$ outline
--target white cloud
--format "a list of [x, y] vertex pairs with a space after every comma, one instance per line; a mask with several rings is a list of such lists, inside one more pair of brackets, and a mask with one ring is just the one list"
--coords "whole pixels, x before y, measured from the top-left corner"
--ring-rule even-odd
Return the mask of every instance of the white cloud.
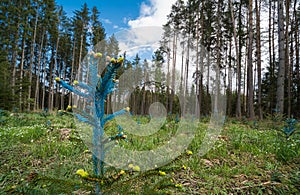
[[135, 28], [145, 26], [161, 26], [167, 22], [167, 16], [170, 12], [171, 10], [171, 6], [177, 1], [175, 0], [150, 0], [150, 3], [148, 4], [144, 2], [141, 4], [140, 11], [140, 15], [137, 19], [131, 20], [128, 21], [128, 25], [132, 28]]
[[112, 22], [108, 19], [102, 19], [104, 23], [108, 24], [112, 24]]
[[167, 21], [167, 15], [170, 13], [172, 5], [177, 1], [175, 0], [149, 0], [143, 2], [140, 7], [140, 13], [138, 18], [134, 19], [124, 18], [123, 21], [127, 23], [131, 30], [126, 30], [117, 34], [119, 42], [120, 49], [127, 52], [127, 55], [133, 57], [137, 53], [143, 57], [150, 59], [154, 51], [159, 47], [159, 42], [161, 38], [163, 32], [162, 27]]
[[122, 54], [125, 50], [126, 52], [128, 57], [134, 57], [138, 52], [142, 59], [145, 58], [151, 59], [151, 55], [152, 55], [154, 50], [156, 50], [159, 46], [159, 42], [161, 39], [162, 32], [163, 32], [161, 27], [155, 27], [151, 26], [153, 27], [143, 27], [124, 30], [121, 31], [115, 34], [116, 37], [119, 43], [119, 47], [121, 51]]

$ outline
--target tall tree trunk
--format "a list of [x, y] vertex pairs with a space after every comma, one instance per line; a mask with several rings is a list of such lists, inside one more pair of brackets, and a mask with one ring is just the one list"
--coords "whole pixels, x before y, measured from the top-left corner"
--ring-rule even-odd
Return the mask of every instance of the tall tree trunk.
[[31, 107], [31, 102], [30, 98], [31, 100], [32, 83], [32, 71], [33, 63], [34, 51], [36, 39], [36, 35], [38, 19], [38, 10], [37, 8], [36, 12], [34, 29], [32, 42], [31, 45], [30, 53], [29, 68], [29, 80], [30, 86], [28, 88], [28, 101], [27, 110], [30, 111]]
[[[287, 101], [288, 103], [287, 114], [289, 118], [291, 115], [291, 76], [290, 71], [289, 46], [289, 24], [290, 16], [289, 12], [290, 4], [290, 0], [286, 0], [286, 14], [285, 18], [286, 18], [285, 40], [285, 63], [286, 73], [288, 81], [287, 91], [288, 95]], [[291, 60], [292, 62], [292, 59]]]
[[[239, 46], [242, 46], [238, 43], [237, 36], [235, 22], [235, 18], [233, 10], [232, 0], [229, 0], [230, 6], [231, 16], [231, 20], [233, 28], [234, 37], [235, 49], [235, 53], [237, 61], [237, 95], [236, 116], [237, 118], [241, 118], [241, 66], [240, 50]], [[241, 12], [241, 4], [240, 6], [240, 11]], [[242, 13], [240, 13], [238, 14], [240, 15]], [[240, 19], [241, 16], [239, 16]]]
[[275, 84], [276, 77], [275, 72], [276, 66], [275, 68], [276, 63], [276, 59], [275, 44], [275, 28], [276, 30], [275, 23], [275, 22], [276, 4], [276, 3], [277, 2], [273, 1], [273, 6], [271, 0], [272, 14], [272, 29], [271, 40], [272, 46], [271, 50], [272, 62], [270, 70], [270, 80], [272, 85], [275, 89], [271, 89], [271, 93], [269, 94], [270, 98], [270, 112], [272, 113], [276, 107], [276, 83]]
[[[221, 27], [220, 14], [217, 14], [217, 52], [217, 61], [215, 69], [216, 73], [216, 80], [214, 86], [215, 84], [215, 95], [213, 105], [214, 103], [214, 110], [211, 111], [215, 114], [216, 114], [220, 111], [218, 106], [219, 104], [220, 88], [221, 82], [220, 77], [221, 59], [221, 38], [222, 40]], [[221, 13], [221, 4], [222, 0], [218, 0], [218, 2], [217, 13]]]
[[176, 65], [177, 48], [177, 45], [178, 37], [177, 30], [174, 30], [173, 44], [173, 48], [172, 59], [173, 59], [172, 64], [172, 74], [171, 89], [172, 87], [170, 102], [170, 112], [173, 113], [173, 107], [175, 92], [175, 81]]
[[59, 35], [58, 35], [56, 40], [55, 53], [53, 55], [53, 62], [49, 64], [53, 64], [52, 65], [50, 68], [49, 85], [48, 103], [48, 107], [49, 111], [52, 111], [53, 110], [54, 98], [54, 85], [53, 72], [53, 68], [56, 69], [57, 67], [57, 57], [59, 41]]
[[[200, 77], [199, 70], [199, 45], [200, 47], [199, 42], [199, 36], [200, 38], [199, 31], [199, 17], [198, 17], [197, 17], [196, 34], [196, 72], [195, 77], [196, 75], [195, 82], [196, 91], [195, 96], [195, 115], [198, 116], [199, 116], [199, 86], [198, 87], [199, 83], [199, 79]], [[198, 14], [196, 15], [198, 16]]]
[[253, 77], [253, 61], [252, 57], [253, 39], [253, 1], [251, 0], [249, 0], [249, 28], [248, 47], [248, 76], [247, 74], [248, 80], [248, 84], [247, 82], [248, 88], [248, 114], [250, 119], [253, 120], [255, 116], [254, 109], [254, 96]]
[[211, 66], [210, 68], [211, 60], [211, 51], [209, 47], [210, 47], [209, 45], [207, 53], [208, 54], [207, 59], [207, 76], [206, 80], [207, 78], [206, 91], [206, 95], [209, 95], [210, 94], [209, 89], [210, 91], [210, 85], [209, 87], [210, 83], [210, 70]]
[[[20, 89], [19, 96], [19, 110], [22, 111], [23, 100], [22, 96], [23, 98], [22, 90], [23, 92], [23, 84], [24, 68], [24, 64], [25, 52], [25, 48], [26, 36], [27, 38], [26, 34], [27, 32], [26, 30], [27, 26], [27, 21], [26, 23], [24, 29], [23, 35], [22, 38], [22, 48], [20, 64], [20, 79], [19, 83], [20, 86], [19, 91]], [[28, 22], [28, 17], [26, 17], [26, 22], [27, 20]]]
[[201, 33], [200, 28], [203, 29], [200, 27], [202, 23], [200, 23], [201, 16], [200, 13], [201, 5], [199, 2], [198, 8], [196, 14], [196, 53], [196, 72], [195, 77], [196, 75], [195, 82], [196, 80], [195, 85], [196, 90], [195, 97], [195, 113], [196, 117], [198, 117], [200, 116], [200, 112], [201, 106], [200, 108], [201, 102], [200, 104], [201, 99], [200, 92], [200, 82], [201, 74], [202, 74], [200, 70], [201, 70], [201, 66], [200, 62], [202, 45], [200, 39]]
[[262, 99], [261, 80], [261, 42], [260, 23], [260, 17], [261, 5], [261, 1], [255, 0], [256, 19], [256, 43], [257, 57], [257, 61], [258, 85], [258, 98], [258, 116], [261, 121], [263, 118], [262, 103]]
[[277, 112], [281, 113], [282, 115], [284, 112], [284, 94], [285, 70], [285, 44], [284, 25], [284, 21], [283, 8], [284, 10], [283, 4], [283, 0], [278, 0], [278, 38], [279, 44], [278, 42], [279, 62], [279, 68], [277, 81], [276, 102], [276, 106]]
[[[46, 101], [45, 103], [46, 91], [46, 84], [47, 72], [47, 68], [46, 63], [43, 63], [43, 68], [42, 81], [43, 79], [42, 83], [43, 87], [42, 85], [42, 93], [41, 104], [41, 108], [44, 109], [45, 109], [45, 105]], [[51, 67], [51, 63], [50, 61], [50, 65]]]
[[[79, 54], [78, 67], [78, 72], [77, 70], [78, 78], [79, 78], [83, 77], [82, 72], [82, 62], [81, 64], [82, 58], [83, 43], [83, 39], [84, 37], [85, 36], [81, 35], [80, 46]], [[79, 96], [77, 95], [75, 95], [74, 98], [75, 100], [72, 102], [76, 105], [77, 105], [79, 100]], [[106, 104], [107, 106], [107, 113], [108, 113], [110, 101], [110, 97], [108, 97], [107, 100]], [[83, 33], [83, 30], [82, 31]]]
[[18, 21], [17, 26], [14, 37], [14, 43], [12, 47], [13, 48], [12, 55], [12, 93], [13, 99], [15, 99], [15, 95], [16, 79], [16, 74], [17, 66], [16, 68], [17, 62], [18, 51], [19, 47], [18, 49], [19, 32], [20, 24]]
[[178, 88], [181, 90], [179, 90], [181, 94], [183, 92], [183, 88], [184, 72], [184, 58], [185, 54], [184, 56], [185, 44], [185, 37], [183, 37], [182, 47], [181, 58], [181, 63], [180, 78], [180, 87]]
[[[273, 48], [272, 43], [273, 43], [272, 40], [272, 31], [273, 33], [272, 26], [273, 26], [272, 23], [272, 0], [269, 0], [269, 21], [268, 36], [268, 40], [269, 50], [268, 48], [269, 53], [269, 57], [270, 73], [270, 79], [269, 77], [270, 81], [272, 79], [274, 74], [273, 73], [272, 66], [273, 68], [273, 63], [272, 48]], [[270, 104], [270, 108], [272, 109], [272, 107]], [[269, 103], [272, 104], [271, 100]], [[270, 109], [269, 111], [271, 111]]]
[[[273, 64], [272, 70], [273, 70], [272, 74], [273, 73], [272, 77], [275, 78], [275, 71], [276, 67], [275, 69], [276, 59], [275, 44], [275, 32], [276, 26], [275, 28], [276, 21], [275, 23], [276, 11], [276, 3], [274, 0], [273, 10], [272, 25], [273, 26], [272, 29], [272, 54], [273, 60], [272, 58], [273, 63], [272, 66]], [[271, 108], [274, 109], [274, 107]]]
[[48, 92], [48, 102], [47, 107], [48, 105], [48, 109], [49, 111], [53, 110], [51, 109], [52, 105], [51, 107], [53, 101], [52, 97], [53, 83], [53, 78], [52, 80], [53, 75], [54, 59], [54, 52], [52, 49], [52, 56], [50, 60], [49, 69], [49, 79], [48, 83], [49, 81]]
[[[244, 100], [243, 101], [243, 112], [246, 116], [247, 114], [247, 101], [249, 92], [248, 87], [248, 83], [249, 81], [247, 80], [248, 76], [248, 69], [249, 71], [248, 67], [247, 62], [248, 64], [248, 55], [245, 55], [244, 62], [244, 78], [243, 76], [244, 81], [243, 84], [244, 82], [243, 89], [244, 94], [243, 96]], [[246, 48], [245, 46], [246, 50], [246, 54], [248, 54], [248, 42], [246, 42]], [[248, 19], [247, 20], [248, 22]], [[247, 25], [248, 27], [248, 24]]]
[[227, 105], [228, 115], [231, 116], [232, 114], [232, 103], [231, 105], [232, 97], [232, 76], [233, 78], [232, 73], [232, 38], [230, 38], [229, 45], [229, 54], [228, 71], [228, 88], [227, 92], [228, 90], [227, 98], [228, 96], [227, 100], [228, 104]]
[[37, 111], [35, 110], [39, 109], [39, 91], [40, 77], [40, 73], [41, 65], [40, 65], [42, 54], [43, 47], [44, 41], [44, 30], [42, 33], [42, 38], [39, 51], [38, 60], [37, 64], [38, 68], [36, 76], [37, 77], [36, 80], [35, 98], [34, 105], [34, 110]]
[[[299, 41], [299, 28], [300, 24], [299, 19], [297, 15], [297, 10], [296, 6], [297, 6], [296, 0], [295, 1], [294, 6], [294, 10], [295, 26], [294, 36], [295, 42], [295, 56], [296, 60], [295, 64], [296, 78], [296, 85], [298, 90], [297, 91], [296, 98], [297, 108], [294, 108], [298, 111], [300, 110], [300, 75], [300, 58], [299, 60], [300, 55], [299, 48], [300, 48]], [[299, 112], [297, 112], [299, 114], [296, 116], [300, 117]]]
[[[166, 102], [165, 100], [167, 112], [168, 114], [170, 111], [170, 104], [169, 106], [170, 100], [169, 102], [170, 96], [170, 85], [169, 87], [170, 83], [170, 56], [169, 47], [167, 47], [167, 72], [166, 89]], [[145, 88], [144, 86], [143, 94], [142, 105], [142, 114], [144, 114], [143, 110], [144, 108], [144, 106], [143, 106], [145, 91], [144, 93]], [[144, 74], [144, 78], [146, 78], [145, 76], [145, 72]]]
[[191, 47], [190, 49], [191, 42], [190, 44], [191, 40], [191, 36], [189, 31], [188, 33], [187, 48], [186, 58], [185, 67], [185, 79], [184, 83], [185, 83], [183, 91], [183, 104], [182, 109], [184, 114], [186, 111], [186, 98], [188, 94], [188, 81], [189, 73], [188, 75], [189, 71], [190, 57], [190, 53]]
[[[60, 105], [60, 109], [63, 110], [64, 110], [64, 100], [65, 90], [62, 86], [61, 92]], [[64, 63], [68, 60], [65, 59], [63, 63], [62, 71], [61, 73], [63, 80], [65, 80], [66, 74], [66, 63]]]
[[[72, 83], [74, 78], [73, 77], [75, 65], [75, 48], [76, 50], [75, 46], [76, 42], [75, 44], [75, 40], [74, 38], [73, 47], [72, 62], [71, 68], [70, 83]], [[69, 93], [69, 98], [68, 105], [71, 105], [72, 103], [72, 93]]]
[[205, 52], [204, 41], [203, 42], [204, 36], [204, 3], [202, 0], [201, 5], [202, 3], [202, 8], [198, 8], [201, 9], [201, 26], [200, 24], [201, 31], [199, 36], [201, 37], [200, 40], [201, 40], [200, 43], [200, 74], [198, 90], [198, 94], [199, 112], [199, 117], [201, 117], [201, 109], [202, 109], [201, 105], [203, 100], [202, 100], [203, 82], [204, 63]]
[[[290, 118], [292, 115], [293, 110], [292, 109], [292, 90], [293, 71], [294, 59], [293, 61], [294, 53], [294, 46], [293, 35], [291, 32], [290, 52], [290, 61], [288, 73], [288, 117]], [[291, 26], [292, 28], [294, 24], [294, 20], [292, 20]]]

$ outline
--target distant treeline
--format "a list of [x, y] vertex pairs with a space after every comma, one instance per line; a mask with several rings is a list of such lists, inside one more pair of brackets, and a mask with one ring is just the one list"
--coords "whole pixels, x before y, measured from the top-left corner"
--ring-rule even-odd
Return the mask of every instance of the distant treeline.
[[[186, 2], [179, 0], [172, 6], [172, 11], [168, 15], [168, 22], [163, 26], [164, 34], [160, 43], [160, 47], [153, 55], [152, 60], [141, 60], [138, 54], [132, 62], [128, 61], [118, 73], [118, 78], [128, 67], [140, 71], [140, 76], [149, 77], [152, 82], [159, 76], [162, 82], [143, 83], [131, 94], [130, 105], [132, 112], [138, 114], [147, 114], [149, 106], [154, 102], [162, 102], [166, 107], [168, 113], [176, 113], [183, 109], [195, 109], [194, 105], [199, 106], [200, 115], [208, 115], [211, 111], [211, 96], [212, 90], [211, 85], [213, 81], [211, 73], [218, 72], [217, 77], [226, 88], [227, 106], [227, 115], [239, 117], [245, 116], [252, 119], [256, 117], [261, 119], [268, 114], [277, 113], [285, 114], [289, 117], [300, 117], [300, 74], [299, 55], [300, 3], [296, 0], [260, 1], [256, 0], [242, 1], [226, 1], [214, 0], [210, 1], [190, 0]], [[83, 4], [81, 8], [75, 11], [72, 17], [68, 17], [61, 6], [58, 6], [54, 0], [21, 0], [17, 1], [4, 0], [0, 2], [0, 109], [28, 111], [64, 109], [72, 103], [72, 95], [55, 82], [55, 77], [59, 77], [71, 83], [75, 80], [80, 64], [90, 49], [102, 40], [104, 55], [114, 56], [120, 56], [118, 42], [114, 36], [107, 37], [104, 29], [99, 19], [100, 11], [95, 7], [89, 8], [87, 4]], [[179, 104], [178, 94], [183, 94], [185, 100], [183, 105]], [[110, 112], [110, 102], [112, 97], [108, 97], [106, 109]], [[193, 79], [193, 86], [187, 83]], [[197, 99], [199, 103], [192, 104]], [[176, 68], [180, 64], [181, 69]]]

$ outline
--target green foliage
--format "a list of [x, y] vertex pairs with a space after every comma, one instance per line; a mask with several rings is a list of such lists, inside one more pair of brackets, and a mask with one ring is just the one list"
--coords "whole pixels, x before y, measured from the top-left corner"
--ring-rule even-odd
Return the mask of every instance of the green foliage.
[[10, 71], [9, 62], [8, 62], [6, 57], [7, 53], [1, 50], [0, 51], [0, 84], [1, 82], [0, 89], [0, 108], [8, 110], [12, 108], [13, 106], [12, 96], [11, 92], [10, 77]]
[[[279, 146], [277, 131], [262, 128], [263, 122], [258, 123], [258, 129], [253, 129], [249, 126], [235, 121], [235, 123], [227, 122], [222, 133], [213, 148], [205, 156], [198, 156], [197, 151], [201, 146], [201, 141], [205, 134], [207, 123], [199, 123], [199, 127], [195, 138], [188, 148], [192, 153], [183, 154], [165, 166], [145, 172], [136, 172], [126, 171], [120, 176], [120, 171], [112, 167], [107, 167], [107, 176], [101, 180], [91, 175], [94, 180], [83, 179], [75, 174], [77, 170], [82, 168], [92, 175], [93, 171], [91, 153], [80, 139], [80, 135], [76, 132], [73, 119], [70, 115], [49, 115], [45, 118], [38, 113], [28, 114], [15, 114], [11, 116], [6, 112], [7, 121], [0, 126], [0, 160], [2, 164], [0, 175], [0, 194], [88, 194], [94, 192], [94, 183], [99, 182], [104, 194], [193, 194], [199, 193], [208, 194], [295, 194], [299, 193], [299, 154], [286, 153], [290, 155], [288, 163], [278, 159], [277, 152]], [[131, 149], [145, 149], [153, 148], [169, 139], [177, 125], [172, 116], [157, 134], [146, 138], [135, 137], [127, 142], [119, 142], [122, 146]], [[105, 128], [109, 135], [114, 135], [117, 129], [116, 122], [110, 121]], [[136, 117], [135, 120], [143, 124], [150, 120], [146, 117]], [[46, 120], [52, 121], [50, 127], [45, 124]], [[295, 153], [300, 149], [293, 148]], [[283, 140], [287, 139], [282, 135]], [[164, 171], [165, 175], [160, 173]]]
[[299, 130], [299, 126], [296, 126], [297, 121], [294, 119], [285, 119], [285, 124], [282, 128], [277, 131], [278, 136], [277, 137], [277, 147], [276, 154], [278, 159], [287, 162], [291, 161], [291, 160], [300, 155], [300, 134], [298, 130]]

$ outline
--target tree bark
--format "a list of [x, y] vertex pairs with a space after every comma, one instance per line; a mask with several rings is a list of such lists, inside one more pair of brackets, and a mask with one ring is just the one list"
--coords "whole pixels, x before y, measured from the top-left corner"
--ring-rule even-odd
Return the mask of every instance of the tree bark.
[[52, 65], [50, 68], [50, 74], [49, 79], [50, 79], [49, 83], [49, 87], [48, 102], [48, 107], [49, 111], [51, 111], [53, 110], [54, 98], [54, 83], [53, 72], [53, 68], [55, 71], [57, 64], [57, 57], [59, 41], [59, 33], [57, 36], [55, 49], [55, 53], [53, 52], [54, 53], [53, 56], [53, 62], [51, 63]]
[[[19, 91], [20, 89], [19, 96], [19, 109], [21, 112], [23, 108], [22, 107], [23, 102], [22, 101], [23, 97], [22, 99], [23, 84], [24, 68], [25, 49], [25, 44], [27, 36], [26, 34], [27, 32], [26, 30], [27, 26], [27, 21], [26, 23], [24, 29], [22, 40], [22, 48], [20, 64], [20, 79], [19, 84], [20, 82], [20, 86]], [[26, 22], [27, 20], [28, 22], [28, 17], [26, 17]]]
[[[268, 43], [269, 49], [268, 47], [269, 55], [269, 61], [270, 71], [269, 69], [270, 73], [270, 78], [269, 78], [271, 81], [271, 77], [272, 78], [274, 74], [273, 73], [273, 58], [272, 53], [273, 55], [272, 50], [273, 47], [272, 42], [273, 44], [272, 39], [272, 31], [273, 33], [272, 26], [273, 26], [272, 23], [272, 0], [269, 0], [269, 10], [268, 8], [269, 15], [269, 19], [268, 23], [269, 21], [268, 36]], [[273, 103], [270, 100], [269, 104], [271, 104]], [[272, 106], [270, 105], [271, 110], [272, 108]], [[269, 111], [272, 111], [270, 110], [266, 109]], [[268, 109], [269, 107], [269, 106], [268, 104]]]
[[253, 77], [253, 61], [252, 57], [253, 41], [253, 1], [251, 0], [249, 0], [249, 28], [248, 47], [248, 76], [247, 74], [248, 80], [248, 84], [247, 82], [248, 88], [248, 111], [249, 119], [252, 120], [253, 120], [255, 116], [254, 109], [254, 96]]
[[[71, 68], [70, 83], [74, 82], [73, 81], [73, 77], [75, 65], [75, 48], [76, 50], [75, 46], [76, 42], [75, 44], [75, 40], [74, 38], [73, 47], [72, 62]], [[68, 105], [71, 105], [72, 103], [72, 93], [69, 93], [69, 98]]]
[[30, 101], [31, 97], [32, 83], [32, 73], [33, 61], [34, 51], [36, 39], [36, 35], [38, 19], [38, 8], [36, 11], [34, 30], [33, 34], [33, 38], [30, 51], [29, 73], [29, 80], [30, 86], [28, 88], [28, 101], [27, 110], [30, 111], [31, 107], [31, 99]]
[[41, 63], [40, 63], [41, 61], [42, 53], [44, 41], [44, 30], [42, 33], [42, 38], [41, 42], [40, 47], [38, 58], [37, 67], [38, 65], [38, 70], [36, 76], [37, 77], [36, 80], [35, 99], [34, 106], [34, 110], [35, 112], [38, 108], [39, 110], [39, 91], [40, 75]]
[[20, 24], [21, 23], [17, 22], [17, 28], [15, 32], [14, 38], [14, 40], [15, 38], [14, 43], [12, 47], [13, 48], [12, 55], [12, 94], [13, 98], [15, 98], [15, 94], [16, 80], [16, 72], [17, 66], [16, 68], [17, 63], [18, 49], [18, 42], [19, 36], [18, 31], [19, 33]]
[[258, 116], [261, 121], [263, 119], [262, 102], [262, 97], [261, 82], [262, 78], [261, 77], [261, 41], [260, 22], [260, 17], [261, 5], [261, 1], [255, 0], [256, 19], [256, 33], [257, 31], [256, 37], [256, 41], [257, 59], [257, 64], [258, 84], [258, 92], [257, 96], [258, 102]]
[[[239, 46], [237, 38], [236, 27], [235, 22], [235, 18], [233, 10], [232, 0], [229, 0], [230, 6], [231, 17], [231, 21], [232, 23], [234, 36], [235, 52], [237, 63], [237, 98], [236, 113], [236, 117], [240, 119], [241, 117], [241, 68], [240, 61], [241, 63], [240, 57]], [[240, 12], [241, 10], [241, 4], [240, 6]]]
[[[43, 82], [41, 83], [43, 83], [42, 90], [42, 96], [41, 101], [42, 99], [41, 104], [42, 102], [41, 107], [43, 109], [45, 108], [45, 104], [46, 90], [46, 81], [47, 73], [46, 69], [47, 71], [46, 63], [43, 63], [43, 71], [42, 78]], [[50, 65], [51, 67], [51, 63], [50, 61]]]
[[287, 112], [288, 117], [290, 118], [291, 114], [291, 77], [289, 53], [289, 23], [290, 15], [289, 17], [290, 0], [286, 0], [286, 13], [285, 20], [286, 18], [285, 31], [285, 61], [286, 75], [288, 80], [287, 87], [287, 91], [288, 95], [287, 100], [288, 105]]
[[285, 69], [285, 44], [284, 25], [284, 21], [283, 8], [284, 10], [283, 4], [283, 0], [278, 0], [278, 38], [279, 44], [278, 42], [279, 62], [279, 68], [277, 81], [276, 102], [276, 111], [279, 113], [283, 114], [284, 112], [284, 93]]
[[171, 86], [171, 90], [170, 107], [170, 112], [173, 113], [173, 107], [175, 92], [175, 80], [176, 64], [177, 48], [177, 43], [178, 39], [177, 30], [174, 30], [173, 41], [173, 47], [172, 60], [173, 58], [172, 65], [172, 75]]
[[[295, 62], [296, 80], [297, 81], [296, 83], [297, 89], [300, 89], [300, 62], [299, 55], [300, 57], [299, 48], [299, 28], [298, 28], [300, 24], [299, 21], [299, 19], [297, 15], [297, 1], [295, 0], [294, 7], [294, 12], [295, 24], [294, 26], [296, 27], [294, 32], [295, 46], [295, 58], [296, 58]], [[298, 90], [296, 96], [297, 108], [294, 108], [298, 111], [300, 110], [300, 90]], [[298, 112], [298, 117], [300, 116]]]

